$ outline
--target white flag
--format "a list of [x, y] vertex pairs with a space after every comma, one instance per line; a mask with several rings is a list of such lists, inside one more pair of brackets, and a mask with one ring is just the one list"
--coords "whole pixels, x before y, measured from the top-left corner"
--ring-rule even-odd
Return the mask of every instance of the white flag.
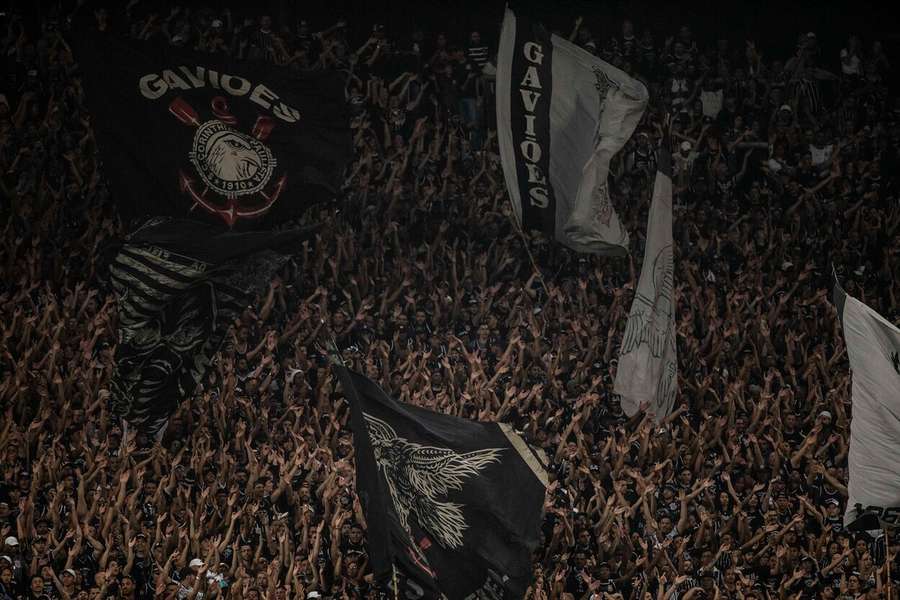
[[591, 55], [581, 48], [506, 10], [498, 55], [497, 76], [497, 103], [498, 137], [505, 179], [516, 215], [525, 230], [540, 230], [577, 251], [610, 255], [627, 254], [628, 237], [611, 203], [607, 185], [610, 160], [632, 134], [646, 107], [648, 96], [646, 87], [620, 70]]
[[646, 402], [658, 421], [670, 413], [674, 402], [677, 379], [677, 354], [676, 350], [673, 257], [671, 158], [668, 152], [661, 150], [649, 215], [646, 247], [638, 285], [623, 335], [614, 387], [614, 392], [620, 395], [622, 408], [628, 416], [635, 414], [641, 403]]
[[900, 525], [900, 330], [868, 306], [849, 295], [835, 282], [834, 301], [842, 323], [852, 376], [852, 413], [849, 454], [849, 498], [844, 518], [848, 526], [862, 512], [874, 513], [884, 523]]

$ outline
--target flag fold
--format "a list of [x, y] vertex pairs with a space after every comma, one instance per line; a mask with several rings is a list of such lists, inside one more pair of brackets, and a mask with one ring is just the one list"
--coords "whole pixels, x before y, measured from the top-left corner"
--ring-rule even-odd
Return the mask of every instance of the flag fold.
[[238, 230], [266, 228], [299, 215], [313, 202], [332, 199], [339, 188], [344, 167], [352, 154], [342, 78], [335, 72], [302, 73], [264, 62], [231, 60], [224, 57], [75, 27], [71, 41], [83, 76], [86, 100], [104, 167], [120, 211], [127, 219], [161, 215], [209, 221]]
[[856, 519], [874, 515], [879, 523], [894, 526], [900, 525], [900, 412], [900, 330], [868, 306], [845, 292], [836, 280], [833, 297], [842, 324], [852, 377], [851, 393], [852, 413], [848, 462], [849, 470], [848, 501], [844, 519], [849, 529]]
[[661, 149], [649, 214], [646, 245], [638, 284], [623, 336], [613, 391], [620, 395], [623, 410], [630, 416], [635, 414], [643, 402], [659, 421], [671, 412], [675, 400], [677, 380], [677, 356], [675, 330], [675, 316], [672, 211], [671, 157], [667, 150]]
[[336, 365], [337, 372], [350, 405], [357, 466], [357, 488], [366, 514], [371, 565], [378, 580], [390, 579], [395, 565], [417, 597], [458, 599], [471, 598], [521, 599], [532, 578], [532, 552], [539, 544], [546, 474], [537, 456], [514, 431], [499, 424], [474, 422], [395, 401], [369, 379]]
[[629, 238], [612, 204], [608, 187], [609, 162], [632, 135], [647, 105], [648, 93], [645, 86], [625, 73], [558, 36], [549, 34], [540, 26], [507, 10], [505, 15], [498, 54], [497, 77], [498, 138], [504, 174], [514, 211], [525, 230], [538, 230], [577, 251], [608, 255], [625, 255], [628, 251]]
[[277, 270], [310, 234], [310, 229], [295, 229], [277, 233], [261, 232], [232, 233], [220, 231], [219, 227], [194, 221], [161, 217], [151, 220], [128, 237], [109, 267], [111, 283], [117, 294], [118, 319], [115, 367], [110, 385], [110, 400], [113, 412], [141, 431], [155, 436], [162, 430], [181, 400], [190, 396], [206, 375], [228, 329], [241, 314], [255, 294], [264, 289]]

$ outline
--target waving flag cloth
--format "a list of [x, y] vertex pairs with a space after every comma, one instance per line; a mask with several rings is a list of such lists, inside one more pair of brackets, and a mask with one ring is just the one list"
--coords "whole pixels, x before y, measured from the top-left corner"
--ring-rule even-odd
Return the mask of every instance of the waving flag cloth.
[[255, 293], [265, 288], [276, 271], [310, 234], [311, 230], [290, 230], [279, 233], [259, 232], [221, 232], [214, 226], [193, 221], [160, 217], [150, 221], [127, 238], [109, 268], [111, 282], [118, 295], [118, 319], [116, 364], [110, 386], [110, 400], [113, 411], [139, 430], [151, 435], [160, 434], [180, 401], [190, 396], [206, 375], [230, 325], [239, 317]]
[[462, 599], [469, 598], [521, 599], [532, 579], [532, 553], [539, 543], [547, 476], [537, 455], [515, 432], [503, 424], [474, 422], [402, 403], [387, 396], [374, 382], [341, 366], [334, 365], [350, 405], [357, 469], [357, 488], [366, 514], [371, 565], [376, 578], [383, 581], [393, 577], [395, 567], [405, 583], [401, 597]]
[[124, 37], [80, 23], [73, 28], [72, 45], [83, 77], [86, 100], [103, 163], [103, 172], [122, 216], [146, 223], [126, 239], [110, 268], [111, 282], [118, 293], [119, 319], [116, 367], [110, 388], [113, 411], [146, 433], [159, 434], [178, 403], [191, 395], [204, 376], [229, 327], [306, 236], [306, 230], [272, 232], [273, 227], [301, 215], [312, 202], [333, 198], [351, 149], [341, 78], [336, 73], [301, 73], [262, 62], [238, 62], [222, 57]]
[[86, 99], [104, 166], [103, 173], [125, 218], [163, 215], [209, 221], [237, 229], [262, 229], [299, 215], [313, 202], [333, 199], [352, 149], [342, 80], [335, 72], [302, 73], [263, 62], [229, 60], [225, 57], [125, 38], [88, 27], [74, 28], [73, 47], [83, 75]]
[[900, 526], [900, 418], [900, 330], [865, 304], [847, 294], [836, 280], [833, 295], [838, 314], [841, 320], [852, 374], [852, 413], [849, 454], [849, 497], [844, 520], [849, 529], [878, 529], [881, 525]]
[[660, 149], [659, 160], [648, 221], [647, 241], [638, 285], [626, 325], [621, 347], [613, 392], [620, 394], [623, 410], [630, 416], [636, 413], [641, 403], [648, 403], [648, 410], [654, 412], [658, 421], [669, 414], [674, 403], [677, 380], [677, 355], [676, 350], [673, 257], [671, 157], [666, 149]]
[[580, 252], [610, 255], [626, 255], [629, 239], [612, 204], [607, 184], [610, 161], [632, 134], [646, 107], [649, 96], [645, 86], [623, 72], [537, 25], [506, 10], [498, 55], [497, 76], [497, 104], [498, 136], [504, 175], [515, 212], [525, 230], [538, 230]]

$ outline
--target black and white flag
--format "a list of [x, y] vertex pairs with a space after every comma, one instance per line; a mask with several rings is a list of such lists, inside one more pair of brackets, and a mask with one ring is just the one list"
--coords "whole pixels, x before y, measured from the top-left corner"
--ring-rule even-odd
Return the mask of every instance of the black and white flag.
[[288, 256], [284, 251], [297, 249], [310, 230], [290, 230], [279, 233], [257, 232], [238, 233], [222, 232], [216, 227], [198, 222], [160, 217], [150, 221], [128, 237], [109, 267], [111, 284], [118, 294], [116, 365], [110, 385], [112, 411], [140, 430], [151, 435], [158, 435], [180, 402], [191, 395], [207, 373], [214, 355], [220, 347], [228, 328], [243, 311], [254, 294], [263, 289]]
[[646, 247], [638, 285], [626, 325], [622, 341], [613, 392], [620, 394], [623, 411], [630, 416], [636, 413], [642, 403], [648, 403], [648, 411], [653, 412], [658, 420], [669, 414], [675, 401], [677, 378], [677, 360], [675, 328], [672, 209], [671, 157], [667, 150], [661, 149], [649, 215]]
[[539, 543], [547, 475], [540, 459], [519, 435], [503, 424], [474, 422], [398, 402], [385, 394], [374, 382], [341, 366], [335, 366], [345, 394], [350, 402], [357, 468], [357, 487], [366, 515], [371, 564], [377, 580], [390, 579], [396, 566], [408, 583], [401, 597], [461, 599], [468, 598], [521, 599], [532, 579], [532, 553]]
[[301, 72], [259, 61], [237, 61], [221, 56], [127, 38], [81, 25], [73, 28], [72, 43], [83, 76], [85, 95], [104, 166], [103, 174], [110, 182], [115, 199], [126, 219], [161, 215], [209, 221], [238, 230], [263, 229], [300, 215], [313, 202], [332, 199], [340, 185], [344, 167], [351, 156], [351, 140], [342, 79], [335, 71]]
[[498, 137], [505, 179], [516, 215], [526, 230], [538, 230], [580, 252], [621, 256], [628, 252], [628, 237], [612, 204], [607, 184], [610, 161], [631, 136], [645, 109], [648, 99], [646, 87], [623, 72], [558, 36], [549, 34], [540, 26], [506, 10], [498, 53], [497, 78], [497, 103]]
[[852, 414], [848, 462], [849, 468], [848, 501], [844, 519], [846, 525], [851, 528], [855, 520], [867, 514], [876, 517], [872, 525], [865, 525], [862, 529], [876, 529], [885, 524], [893, 527], [900, 524], [900, 422], [900, 329], [866, 305], [845, 292], [836, 280], [834, 290], [834, 301], [843, 329], [852, 376]]

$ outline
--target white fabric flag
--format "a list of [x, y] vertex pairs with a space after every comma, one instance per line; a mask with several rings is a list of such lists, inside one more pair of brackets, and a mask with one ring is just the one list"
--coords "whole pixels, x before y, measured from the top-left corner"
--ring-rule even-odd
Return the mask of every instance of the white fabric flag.
[[647, 240], [640, 277], [622, 340], [613, 392], [620, 395], [622, 408], [629, 417], [638, 411], [640, 404], [646, 402], [658, 421], [670, 413], [675, 399], [677, 379], [677, 357], [675, 331], [672, 208], [671, 158], [667, 151], [660, 149], [658, 170], [655, 181], [648, 222]]
[[497, 77], [497, 103], [498, 137], [505, 179], [516, 215], [525, 230], [539, 230], [578, 251], [606, 255], [626, 255], [629, 239], [610, 200], [607, 184], [610, 161], [632, 134], [646, 107], [648, 96], [646, 86], [559, 36], [549, 34], [541, 27], [506, 10], [498, 54]]
[[900, 330], [865, 304], [849, 295], [836, 282], [834, 292], [834, 300], [843, 328], [852, 377], [851, 397], [852, 401], [852, 413], [849, 454], [849, 498], [844, 518], [846, 525], [850, 525], [863, 512], [872, 513], [884, 523], [900, 526]]

